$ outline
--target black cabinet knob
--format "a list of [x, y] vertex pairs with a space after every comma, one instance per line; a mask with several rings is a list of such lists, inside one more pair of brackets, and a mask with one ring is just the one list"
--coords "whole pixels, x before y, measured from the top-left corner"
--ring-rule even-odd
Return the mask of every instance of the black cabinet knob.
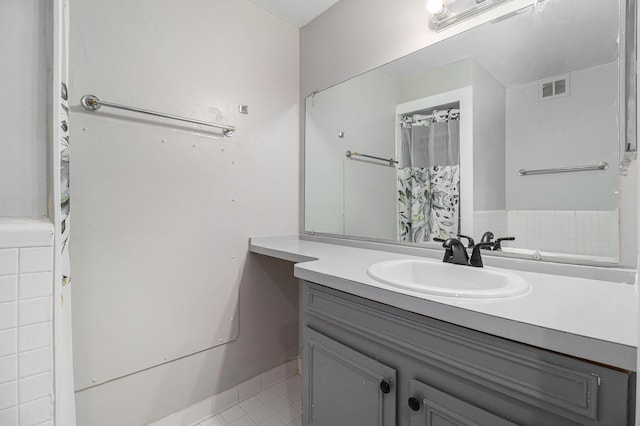
[[391, 389], [391, 387], [390, 383], [384, 380], [380, 383], [380, 388], [383, 393], [386, 394], [390, 393]]
[[417, 398], [413, 397], [410, 397], [408, 400], [408, 404], [410, 408], [414, 411], [416, 411], [420, 410], [420, 402]]

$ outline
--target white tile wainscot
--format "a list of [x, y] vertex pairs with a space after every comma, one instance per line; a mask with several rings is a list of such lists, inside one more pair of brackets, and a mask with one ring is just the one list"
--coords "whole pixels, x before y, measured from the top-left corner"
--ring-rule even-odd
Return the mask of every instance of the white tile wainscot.
[[508, 235], [516, 237], [518, 243], [513, 245], [518, 247], [544, 251], [611, 258], [618, 259], [619, 224], [618, 219], [618, 209], [610, 211], [554, 211], [532, 210], [508, 210]]
[[189, 407], [154, 422], [147, 426], [240, 426], [244, 425], [281, 426], [295, 426], [300, 424], [302, 407], [301, 392], [301, 385], [299, 373], [299, 359], [294, 359], [248, 380], [230, 389], [199, 402]]
[[516, 247], [529, 250], [539, 250], [544, 252], [565, 253], [611, 259], [617, 259], [619, 254], [618, 242], [619, 234], [618, 209], [609, 211], [581, 211], [565, 210], [561, 211], [545, 210], [506, 210], [474, 211], [474, 233], [473, 237], [479, 240], [485, 231], [492, 231], [496, 238], [501, 237], [512, 236], [516, 238], [516, 243], [504, 242], [504, 247]]
[[0, 218], [0, 426], [53, 425], [53, 348], [52, 344], [53, 242], [53, 226], [47, 219]]

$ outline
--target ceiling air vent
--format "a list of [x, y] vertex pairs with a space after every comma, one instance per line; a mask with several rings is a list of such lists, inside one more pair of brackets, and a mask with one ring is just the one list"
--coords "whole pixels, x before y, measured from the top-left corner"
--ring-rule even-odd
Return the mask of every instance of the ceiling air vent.
[[570, 94], [570, 78], [568, 74], [564, 76], [560, 76], [539, 81], [539, 101], [543, 101], [557, 98], [567, 96]]

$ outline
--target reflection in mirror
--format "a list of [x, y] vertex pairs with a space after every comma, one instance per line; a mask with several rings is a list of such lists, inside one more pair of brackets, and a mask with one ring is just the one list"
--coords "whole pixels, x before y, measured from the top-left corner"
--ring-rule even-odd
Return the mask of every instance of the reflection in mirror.
[[624, 7], [610, 0], [545, 1], [539, 6], [526, 8], [513, 16], [487, 23], [306, 98], [305, 145], [305, 232], [435, 245], [434, 239], [469, 235], [478, 242], [488, 230], [497, 237], [516, 237], [501, 244], [504, 252], [528, 254], [539, 252], [569, 255], [575, 259], [616, 263], [619, 256], [619, 163], [627, 132], [625, 120], [628, 99], [635, 99], [635, 92], [625, 91], [625, 75], [624, 36]]
[[400, 145], [401, 160], [397, 175], [398, 191], [398, 221], [399, 229], [398, 236], [401, 241], [418, 242], [432, 241], [436, 238], [445, 239], [457, 236], [459, 232], [460, 165], [459, 156], [459, 125], [460, 111], [459, 102], [450, 107], [443, 105], [402, 114], [399, 121], [401, 130]]

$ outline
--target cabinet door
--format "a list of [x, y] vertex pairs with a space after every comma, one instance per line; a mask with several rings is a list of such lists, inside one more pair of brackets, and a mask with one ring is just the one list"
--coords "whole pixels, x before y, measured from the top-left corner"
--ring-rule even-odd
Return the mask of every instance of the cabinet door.
[[303, 378], [303, 408], [304, 424], [319, 426], [349, 426], [356, 425], [379, 426], [395, 426], [396, 412], [396, 370], [319, 333], [309, 328], [304, 328]]
[[412, 411], [411, 416], [411, 426], [516, 426], [516, 424], [463, 401], [418, 381], [410, 380], [410, 398], [407, 403]]

